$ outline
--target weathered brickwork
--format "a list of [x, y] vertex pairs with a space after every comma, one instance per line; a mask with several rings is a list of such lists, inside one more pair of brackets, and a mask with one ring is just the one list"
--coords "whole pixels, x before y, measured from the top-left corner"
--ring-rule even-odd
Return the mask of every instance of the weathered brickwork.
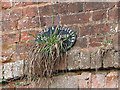
[[[119, 10], [120, 6], [119, 2], [67, 2], [62, 3], [58, 2], [59, 3], [41, 2], [31, 2], [35, 0], [27, 0], [27, 2], [11, 2], [11, 0], [4, 2], [4, 0], [2, 0], [1, 4], [0, 15], [0, 30], [2, 31], [1, 35], [2, 39], [2, 54], [2, 58], [1, 63], [3, 63], [2, 67], [0, 64], [0, 72], [1, 70], [1, 66], [3, 70], [2, 72], [2, 76], [0, 73], [0, 79], [3, 78], [7, 79], [16, 77], [24, 75], [23, 74], [22, 68], [24, 63], [20, 60], [24, 60], [26, 56], [27, 51], [26, 47], [31, 46], [34, 44], [32, 43], [28, 43], [28, 40], [34, 40], [34, 38], [30, 36], [28, 36], [28, 33], [33, 33], [31, 34], [37, 35], [38, 32], [47, 27], [52, 26], [52, 21], [53, 9], [54, 11], [54, 25], [60, 25], [67, 26], [71, 28], [75, 31], [79, 31], [77, 33], [77, 40], [74, 46], [68, 53], [68, 57], [66, 61], [61, 61], [60, 63], [61, 65], [57, 68], [60, 70], [86, 70], [97, 69], [95, 70], [112, 68], [119, 69], [120, 67], [119, 54], [118, 50], [119, 50], [119, 15]], [[99, 88], [112, 87], [110, 88], [118, 87], [118, 80], [117, 82], [118, 76], [117, 71], [113, 72], [106, 72], [98, 73], [84, 72], [79, 75], [56, 77], [54, 78], [57, 83], [57, 85], [55, 84], [51, 84], [50, 87], [61, 87], [90, 88]], [[112, 44], [113, 46], [112, 50], [108, 50], [104, 55], [100, 52], [94, 55], [89, 55], [89, 53], [94, 51], [103, 44], [97, 43], [103, 41], [106, 35], [107, 35], [107, 37], [113, 36], [113, 40]], [[64, 81], [61, 80], [63, 80], [67, 83], [60, 84]], [[75, 82], [71, 84], [70, 82], [74, 82], [73, 81]], [[57, 78], [62, 78], [60, 79]]]
[[[77, 37], [77, 41], [75, 46], [81, 48], [96, 47], [101, 45], [96, 42], [102, 41], [104, 39], [104, 35], [107, 33], [112, 34], [116, 33], [118, 28], [118, 7], [117, 2], [115, 3], [105, 2], [107, 3], [100, 2], [102, 3], [89, 3], [85, 2], [71, 3], [58, 3], [54, 4], [50, 3], [31, 3], [33, 2], [27, 3], [22, 3], [22, 2], [18, 4], [17, 2], [15, 3], [13, 2], [11, 7], [10, 5], [11, 2], [2, 2], [2, 7], [3, 9], [1, 10], [2, 16], [2, 32], [3, 43], [8, 43], [15, 44], [13, 43], [21, 41], [23, 42], [27, 41], [29, 39], [27, 34], [29, 30], [36, 32], [36, 30], [40, 30], [47, 26], [47, 27], [52, 25], [52, 10], [54, 7], [54, 14], [55, 16], [54, 21], [54, 25], [63, 25], [71, 27], [74, 31], [78, 30]], [[116, 45], [114, 47], [117, 48], [118, 42], [112, 42]], [[21, 33], [22, 31], [26, 32], [26, 36]], [[9, 4], [6, 8], [6, 3], [7, 5], [9, 3]], [[117, 37], [116, 34], [114, 37], [118, 38]], [[8, 41], [6, 42], [6, 40], [10, 40]], [[77, 7], [80, 6], [79, 8]], [[12, 37], [9, 36], [11, 35]]]
[[[105, 55], [102, 55], [100, 51], [99, 53], [93, 55], [89, 55], [90, 50], [86, 52], [87, 51], [82, 51], [81, 49], [81, 52], [78, 48], [76, 49], [70, 50], [68, 56], [67, 60], [66, 61], [62, 61], [60, 62], [58, 67], [55, 68], [58, 70], [70, 70], [68, 71], [75, 70], [85, 70], [89, 69], [100, 70], [104, 68], [105, 69], [114, 68], [119, 69], [120, 65], [119, 63], [120, 63], [118, 59], [118, 52], [111, 51], [107, 51]], [[8, 71], [9, 72], [11, 76], [9, 77], [11, 78], [16, 77], [14, 76], [19, 76], [23, 75], [23, 62], [24, 62], [23, 60], [25, 56], [26, 55], [21, 54], [21, 56], [19, 52], [20, 52], [26, 48], [24, 48], [22, 47], [26, 45], [24, 44], [21, 46], [16, 47], [20, 50], [20, 51], [15, 54], [12, 59], [14, 59], [14, 61], [10, 62], [9, 60], [6, 64], [4, 60], [3, 63], [4, 64], [2, 68], [4, 68], [3, 71], [4, 73], [2, 77], [3, 79], [4, 75], [8, 75], [4, 77], [8, 79], [9, 78]], [[107, 62], [108, 61], [110, 62]]]
[[[108, 50], [104, 55], [101, 53], [105, 51], [100, 51], [96, 52], [96, 54], [89, 55], [89, 53], [93, 50], [90, 50], [94, 48], [92, 48], [87, 51], [83, 50], [85, 51], [78, 49], [80, 48], [75, 48], [77, 49], [74, 49], [70, 51], [69, 51], [67, 63], [68, 67], [67, 68], [68, 70], [72, 70], [87, 69], [96, 69], [107, 68], [105, 69], [112, 68], [119, 68], [119, 63], [120, 65], [119, 58], [118, 59], [119, 55], [118, 52], [112, 50]], [[99, 49], [94, 49], [97, 50]]]
[[44, 85], [40, 87], [59, 88], [78, 88], [76, 89], [81, 88], [118, 88], [118, 71], [111, 71], [107, 72], [105, 71], [101, 71], [97, 73], [95, 72], [81, 72], [80, 74], [78, 73], [73, 73], [61, 74], [58, 76], [53, 77], [50, 81], [49, 79], [49, 82], [47, 86]]

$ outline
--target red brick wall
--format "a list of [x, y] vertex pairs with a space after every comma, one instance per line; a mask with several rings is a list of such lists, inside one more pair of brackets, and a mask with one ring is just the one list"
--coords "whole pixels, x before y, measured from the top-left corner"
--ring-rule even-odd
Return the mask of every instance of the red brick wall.
[[[103, 40], [105, 34], [110, 33], [108, 34], [113, 34], [118, 27], [118, 6], [117, 2], [98, 2], [100, 3], [94, 2], [95, 3], [87, 2], [67, 3], [37, 3], [29, 2], [23, 3], [7, 2], [3, 2], [1, 3], [2, 7], [1, 13], [2, 17], [1, 19], [2, 23], [2, 44], [4, 48], [3, 47], [2, 54], [4, 55], [8, 55], [16, 49], [13, 48], [18, 46], [16, 45], [19, 45], [14, 42], [25, 42], [25, 41], [33, 39], [33, 38], [28, 36], [27, 33], [30, 32], [36, 34], [37, 31], [43, 29], [43, 28], [51, 26], [52, 18], [52, 8], [54, 8], [55, 21], [55, 25], [62, 25], [70, 27], [74, 30], [79, 30], [78, 34], [77, 32], [78, 39], [77, 37], [77, 42], [75, 46], [76, 47], [85, 48], [89, 47], [93, 47], [100, 46], [100, 44], [95, 43], [102, 40]], [[113, 44], [117, 45], [117, 42]], [[112, 29], [113, 31], [113, 32], [111, 31]]]
[[113, 43], [115, 51], [116, 50], [118, 50], [118, 39], [117, 39], [119, 34], [117, 33], [119, 28], [118, 29], [119, 23], [118, 21], [119, 17], [119, 6], [120, 6], [118, 2], [78, 2], [72, 3], [70, 2], [66, 3], [62, 3], [34, 2], [19, 2], [21, 3], [16, 2], [12, 2], [8, 1], [9, 2], [1, 2], [0, 17], [2, 35], [2, 57], [7, 57], [13, 53], [14, 51], [15, 53], [10, 61], [23, 60], [25, 55], [26, 49], [23, 47], [26, 47], [31, 44], [26, 44], [26, 41], [34, 39], [26, 34], [31, 33], [37, 35], [38, 31], [42, 30], [43, 29], [52, 25], [52, 8], [54, 8], [54, 19], [55, 25], [61, 25], [71, 27], [74, 31], [78, 30], [77, 35], [77, 41], [73, 49], [75, 48], [86, 49], [93, 47], [93, 48], [98, 47], [101, 45], [95, 42], [102, 41], [107, 33], [108, 37], [110, 34], [114, 35], [114, 39]]
[[118, 87], [118, 72], [116, 71], [109, 71], [111, 72], [105, 71], [104, 72], [103, 71], [99, 72], [95, 73], [97, 72], [86, 72], [76, 73], [78, 74], [74, 73], [70, 73], [61, 75], [54, 77], [53, 77], [52, 82], [53, 83], [48, 86], [51, 88], [69, 88], [67, 87], [72, 88], [114, 88]]

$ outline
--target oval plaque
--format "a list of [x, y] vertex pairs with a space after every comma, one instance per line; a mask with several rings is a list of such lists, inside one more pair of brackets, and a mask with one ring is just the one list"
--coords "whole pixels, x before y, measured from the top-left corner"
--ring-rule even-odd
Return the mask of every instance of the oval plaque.
[[[65, 27], [65, 26], [52, 26], [52, 27], [46, 28], [40, 32], [39, 35], [37, 37], [41, 41], [44, 40], [40, 37], [40, 35], [44, 35], [45, 34], [45, 36], [47, 35], [48, 37], [50, 37], [50, 33], [54, 34], [56, 32], [58, 38], [60, 38], [60, 39], [64, 40], [65, 38], [69, 37], [69, 39], [68, 39], [63, 42], [63, 46], [66, 50], [69, 50], [75, 43], [76, 42], [76, 38], [77, 36], [76, 35], [75, 32], [70, 28], [69, 27]], [[45, 39], [46, 37], [44, 37]], [[56, 31], [57, 31], [57, 32]]]

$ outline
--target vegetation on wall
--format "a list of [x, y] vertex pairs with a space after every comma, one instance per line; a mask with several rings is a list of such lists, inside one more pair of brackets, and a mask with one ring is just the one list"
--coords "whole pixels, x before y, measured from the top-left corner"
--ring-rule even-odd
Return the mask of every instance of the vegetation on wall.
[[113, 48], [112, 41], [113, 43], [113, 35], [110, 35], [108, 38], [106, 33], [105, 37], [102, 42], [97, 42], [95, 43], [100, 43], [101, 45], [98, 49], [94, 51], [89, 53], [89, 55], [95, 54], [100, 52], [101, 50], [105, 50], [103, 51], [108, 50]]
[[[33, 36], [35, 40], [34, 39], [34, 44], [33, 46], [29, 48], [29, 54], [25, 61], [25, 67], [24, 72], [28, 77], [30, 80], [35, 81], [40, 81], [41, 78], [46, 77], [51, 77], [53, 72], [56, 71], [57, 66], [58, 66], [60, 61], [65, 60], [64, 55], [66, 55], [67, 51], [64, 45], [63, 46], [64, 41], [68, 40], [74, 33], [63, 39], [56, 36], [58, 36], [58, 27], [60, 26], [57, 26], [54, 33], [52, 33], [52, 29], [50, 29], [50, 34], [49, 36], [45, 34], [40, 32], [38, 35], [38, 36], [34, 36], [34, 35], [30, 33], [27, 35]], [[52, 17], [52, 27], [54, 24], [54, 16], [53, 14]], [[39, 39], [40, 37], [42, 40]], [[53, 13], [54, 14], [54, 10]], [[39, 38], [37, 37], [39, 36]]]

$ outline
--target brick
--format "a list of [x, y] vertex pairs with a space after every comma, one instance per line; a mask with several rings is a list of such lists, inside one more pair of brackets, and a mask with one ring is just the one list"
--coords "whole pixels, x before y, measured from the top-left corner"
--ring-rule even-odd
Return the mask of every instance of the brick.
[[16, 30], [16, 23], [14, 21], [8, 20], [10, 21], [4, 21], [3, 20], [2, 25], [1, 28], [2, 26], [2, 31], [7, 32], [11, 30]]
[[23, 60], [24, 60], [29, 53], [31, 49], [35, 44], [35, 42], [31, 42], [27, 43], [23, 42], [25, 43], [17, 44], [16, 47], [16, 53], [14, 57], [13, 55], [13, 60], [16, 60], [18, 56], [18, 59]]
[[104, 2], [103, 4], [105, 8], [111, 8], [115, 7], [116, 4], [117, 6], [117, 2]]
[[38, 3], [33, 1], [35, 0], [25, 0], [25, 3], [24, 1], [20, 2], [15, 1], [17, 2], [13, 2], [13, 5], [19, 7], [26, 6], [27, 5], [31, 5], [36, 4]]
[[15, 52], [11, 58], [10, 62], [11, 61], [15, 61], [14, 62], [18, 60], [22, 60], [20, 58], [20, 54], [16, 53], [16, 50]]
[[119, 34], [117, 34], [113, 36], [113, 43], [112, 43], [115, 50], [118, 51], [119, 49]]
[[31, 2], [27, 2], [29, 1], [31, 0], [29, 0], [26, 2], [21, 3], [25, 6], [29, 5], [33, 5], [35, 3]]
[[29, 18], [31, 17], [26, 17], [18, 21], [18, 24], [17, 29], [28, 29], [32, 28], [39, 27], [39, 17]]
[[11, 8], [12, 6], [12, 2], [9, 0], [6, 2], [2, 1], [1, 3], [1, 7], [6, 9], [7, 8]]
[[117, 21], [119, 17], [118, 8], [114, 8], [110, 10], [109, 9], [108, 15], [108, 19], [111, 20], [117, 19]]
[[[52, 17], [42, 17], [40, 18], [41, 22], [41, 27], [48, 26], [48, 27], [52, 26]], [[54, 25], [59, 25], [60, 23], [60, 16], [54, 16]]]
[[22, 5], [25, 6], [30, 5], [37, 4], [37, 1], [36, 4], [34, 0], [25, 0], [25, 2], [22, 2]]
[[24, 6], [24, 3], [22, 2], [13, 2], [13, 5], [16, 6], [20, 7]]
[[105, 19], [107, 17], [106, 10], [100, 10], [102, 11], [97, 11], [93, 12], [93, 21], [96, 21]]
[[10, 14], [9, 19], [12, 21], [18, 20], [22, 18], [22, 9], [20, 8], [16, 9], [14, 9], [10, 11]]
[[97, 69], [102, 67], [102, 62], [101, 57], [102, 59], [101, 51], [99, 51], [95, 54], [92, 54], [91, 57], [91, 69]]
[[13, 63], [6, 63], [8, 64], [4, 64], [4, 74], [3, 75], [5, 79], [8, 79], [13, 78], [12, 69]]
[[105, 80], [105, 74], [103, 73], [97, 73], [93, 75], [92, 76], [92, 88], [104, 88], [105, 82], [104, 84]]
[[[15, 56], [18, 53], [16, 52], [17, 47], [15, 43], [8, 43], [6, 42], [2, 44], [2, 52], [1, 55], [2, 55], [2, 62], [7, 62], [12, 60], [12, 61], [15, 61], [16, 59], [19, 59], [19, 56]], [[13, 54], [13, 56], [12, 57], [10, 57]], [[14, 56], [15, 56], [15, 59]], [[9, 41], [10, 42], [10, 41]], [[14, 52], [15, 52], [15, 53]], [[14, 54], [13, 53], [14, 53]]]
[[117, 53], [114, 53], [114, 65], [112, 65], [116, 68], [120, 68], [120, 63], [119, 52], [115, 52]]
[[13, 63], [11, 62], [9, 63], [5, 63], [4, 66], [3, 72], [4, 71], [3, 77], [6, 79], [10, 79], [14, 77], [21, 77], [23, 74], [23, 64], [24, 66], [23, 60], [19, 60]]
[[94, 38], [90, 38], [89, 41], [89, 46], [92, 47], [97, 47], [103, 45], [97, 42], [103, 42], [104, 37], [96, 37]]
[[51, 88], [69, 88], [67, 87], [72, 88], [78, 88], [78, 80], [77, 75], [73, 76], [72, 77], [72, 73], [70, 73], [71, 75], [66, 74], [64, 75], [60, 75], [56, 77], [53, 77], [52, 80], [52, 84], [48, 87]]
[[92, 52], [93, 52], [99, 49], [99, 47], [90, 47], [82, 49], [82, 51], [87, 52], [88, 52], [89, 55], [91, 51]]
[[80, 55], [80, 69], [89, 69], [90, 67], [90, 55], [88, 55], [88, 52], [81, 52]]
[[89, 2], [85, 3], [85, 11], [89, 11], [94, 10], [104, 9], [104, 6], [102, 2]]
[[83, 48], [87, 48], [87, 43], [88, 43], [86, 38], [84, 38], [78, 37], [76, 42], [75, 45], [77, 47]]
[[54, 15], [61, 14], [66, 14], [68, 11], [68, 4], [66, 3], [59, 3], [61, 4], [48, 5], [43, 7], [39, 7], [39, 15], [42, 16], [46, 16], [53, 15], [53, 12], [52, 14], [53, 11], [53, 7], [54, 9]]
[[34, 40], [36, 39], [32, 36], [31, 36], [27, 34], [31, 34], [35, 35], [35, 31], [34, 30], [32, 31], [21, 32], [21, 40], [22, 42], [25, 41], [31, 40], [29, 41]]
[[[16, 86], [16, 88], [19, 88], [17, 89], [22, 88], [24, 89], [29, 87], [27, 86]], [[33, 88], [33, 87], [32, 86], [32, 88]], [[34, 86], [34, 88], [35, 88], [35, 87]]]
[[103, 67], [106, 68], [113, 67], [114, 62], [113, 58], [114, 60], [114, 54], [113, 56], [114, 52], [112, 51], [108, 51], [104, 54], [103, 59]]
[[[0, 11], [1, 13], [2, 9], [0, 6]], [[1, 3], [0, 1], [0, 5], [1, 7]]]
[[12, 54], [15, 50], [16, 49], [15, 45], [9, 44], [10, 43], [6, 43], [2, 44], [2, 54], [1, 52], [2, 56], [8, 56]]
[[14, 43], [19, 41], [19, 33], [15, 34], [6, 34], [2, 35], [2, 43]]
[[2, 14], [2, 21], [9, 20], [10, 10], [6, 10], [1, 12]]
[[80, 30], [80, 36], [93, 35], [95, 34], [94, 27], [95, 26], [89, 25], [85, 26], [82, 26]]
[[77, 2], [73, 3], [69, 3], [69, 7], [68, 5], [69, 8], [68, 9], [69, 13], [78, 13], [83, 11], [83, 2]]
[[[45, 25], [49, 27], [50, 26], [52, 26], [52, 17], [46, 17], [45, 20], [46, 25], [45, 23]], [[54, 16], [54, 25], [59, 25], [60, 23], [60, 16]], [[42, 20], [41, 23], [42, 25]], [[43, 23], [44, 23], [44, 22], [43, 21]]]
[[67, 83], [65, 83], [65, 88], [69, 88], [67, 87], [72, 88], [78, 88], [79, 84], [78, 86], [79, 79], [78, 81], [78, 75], [73, 75], [75, 76], [68, 76], [67, 81]]
[[17, 60], [13, 65], [13, 77], [21, 77], [23, 74], [23, 67], [24, 63], [23, 60]]
[[58, 77], [54, 77], [52, 78], [52, 82], [49, 86], [49, 88], [60, 88], [58, 87], [62, 88], [65, 88], [65, 84], [67, 84], [67, 77], [69, 76], [63, 75], [59, 75]]
[[48, 6], [40, 7], [39, 8], [39, 15], [42, 16], [48, 15], [52, 15], [52, 6], [50, 5], [46, 5]]
[[79, 74], [78, 80], [79, 78], [79, 88], [91, 88], [91, 73], [87, 72], [83, 72], [80, 76]]
[[118, 70], [118, 88], [120, 88], [120, 72]]
[[69, 70], [73, 70], [81, 68], [79, 67], [80, 61], [80, 50], [78, 49], [72, 49], [74, 50], [70, 50], [68, 54], [68, 58], [66, 59], [68, 59], [67, 64], [68, 62], [67, 69]]
[[4, 66], [0, 65], [0, 81], [3, 77], [3, 67]]
[[111, 24], [96, 24], [98, 25], [94, 25], [94, 34], [106, 34], [107, 32], [111, 32], [110, 31]]
[[[33, 42], [24, 43], [20, 44], [20, 47], [21, 51], [26, 51], [30, 49], [31, 47], [35, 45], [35, 44], [34, 40]], [[24, 48], [24, 46], [25, 46], [25, 47]]]
[[68, 4], [66, 3], [59, 3], [61, 4], [57, 4], [53, 6], [54, 8], [54, 12], [57, 14], [67, 14], [68, 12]]
[[120, 2], [117, 2], [117, 7], [120, 7]]
[[[2, 21], [1, 23], [2, 19], [2, 12], [0, 12], [0, 27], [1, 25]], [[1, 30], [1, 29], [0, 28], [0, 30]]]
[[[15, 46], [15, 50], [14, 51], [15, 53], [13, 55], [11, 59], [12, 61], [23, 60], [26, 58], [27, 53], [29, 53], [28, 48], [28, 44], [24, 42], [25, 43], [17, 43]], [[31, 47], [32, 49], [32, 46]]]
[[35, 44], [34, 43], [30, 45], [27, 44], [29, 43], [20, 43], [22, 44], [17, 44], [16, 46], [15, 53], [12, 57], [11, 59], [12, 61], [23, 60], [26, 58], [30, 51], [29, 52], [30, 47], [33, 48], [31, 47]]
[[[2, 23], [0, 21], [0, 33], [2, 32], [2, 26], [1, 28]], [[1, 36], [2, 38], [1, 34], [0, 35], [1, 40], [2, 39]]]
[[26, 7], [28, 8], [24, 8], [23, 11], [23, 16], [30, 17], [38, 16], [38, 8], [36, 7]]
[[46, 22], [45, 17], [40, 17], [41, 27], [42, 27], [46, 26]]
[[68, 15], [62, 16], [61, 19], [61, 24], [72, 24], [85, 23], [89, 22], [90, 16], [90, 14], [88, 13], [79, 13], [81, 14]]
[[109, 73], [108, 74], [105, 79], [105, 88], [118, 88], [117, 82], [118, 78], [118, 72], [116, 71], [117, 72], [113, 71]]

